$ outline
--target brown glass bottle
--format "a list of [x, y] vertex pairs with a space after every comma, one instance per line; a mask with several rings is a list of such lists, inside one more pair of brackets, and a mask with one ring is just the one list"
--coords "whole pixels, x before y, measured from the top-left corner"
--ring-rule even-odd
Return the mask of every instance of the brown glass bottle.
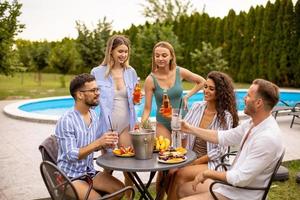
[[172, 106], [171, 106], [169, 98], [167, 94], [163, 94], [163, 111], [162, 115], [165, 117], [170, 117], [172, 114]]

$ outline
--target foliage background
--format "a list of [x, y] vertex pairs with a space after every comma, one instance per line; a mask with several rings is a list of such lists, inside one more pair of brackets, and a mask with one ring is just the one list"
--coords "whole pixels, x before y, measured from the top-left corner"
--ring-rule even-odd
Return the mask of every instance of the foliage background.
[[[179, 0], [164, 0], [167, 6], [161, 8], [166, 10], [145, 10], [145, 15], [151, 16], [151, 20], [142, 25], [136, 26], [132, 25], [129, 29], [118, 32], [113, 31], [111, 24], [105, 18], [99, 21], [95, 29], [89, 30], [84, 23], [77, 22], [78, 37], [76, 39], [66, 38], [56, 42], [18, 40], [14, 42], [15, 46], [9, 50], [10, 54], [2, 55], [0, 50], [2, 74], [7, 74], [15, 69], [39, 73], [38, 82], [42, 81], [41, 72], [51, 73], [74, 74], [85, 72], [89, 73], [92, 68], [100, 64], [103, 59], [107, 39], [113, 34], [125, 34], [130, 38], [132, 50], [130, 62], [141, 78], [145, 78], [149, 73], [151, 68], [151, 55], [154, 44], [162, 40], [169, 41], [175, 48], [178, 65], [186, 68], [205, 77], [210, 70], [219, 70], [228, 73], [235, 81], [249, 83], [256, 78], [265, 78], [281, 86], [300, 87], [300, 0], [294, 6], [291, 0], [277, 0], [273, 3], [269, 2], [264, 6], [251, 7], [248, 12], [235, 13], [233, 9], [223, 18], [210, 17], [207, 13], [193, 11], [188, 15], [186, 11], [190, 9], [189, 2], [183, 5]], [[15, 21], [15, 28], [11, 31], [21, 30], [22, 26]], [[60, 85], [64, 86], [64, 77], [62, 76]], [[157, 0], [148, 0], [148, 2], [157, 3]], [[13, 7], [17, 12], [20, 5]], [[3, 60], [9, 60], [9, 62], [3, 64]], [[180, 12], [175, 8], [183, 8]], [[17, 17], [21, 13], [17, 13], [13, 16]], [[9, 57], [14, 59], [4, 59]]]

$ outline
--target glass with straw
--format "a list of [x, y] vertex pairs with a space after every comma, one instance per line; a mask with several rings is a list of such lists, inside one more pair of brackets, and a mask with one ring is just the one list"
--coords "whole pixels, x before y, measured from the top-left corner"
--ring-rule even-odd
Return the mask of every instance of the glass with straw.
[[[117, 134], [116, 131], [116, 129], [114, 129], [112, 124], [110, 116], [108, 116], [108, 118], [110, 126], [110, 130], [114, 135]], [[118, 140], [116, 140], [113, 146], [113, 149], [117, 149], [118, 147]]]
[[172, 136], [172, 146], [175, 148], [181, 147], [182, 146], [181, 137], [181, 132], [180, 134], [181, 126], [182, 114], [181, 110], [182, 98], [180, 101], [179, 108], [173, 108], [172, 111], [171, 125], [172, 133], [171, 138]]

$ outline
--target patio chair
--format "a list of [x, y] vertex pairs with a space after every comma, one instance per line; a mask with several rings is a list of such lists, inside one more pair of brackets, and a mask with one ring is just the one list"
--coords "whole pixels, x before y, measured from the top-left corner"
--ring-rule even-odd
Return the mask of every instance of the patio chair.
[[55, 135], [50, 135], [52, 136], [47, 137], [42, 143], [39, 147], [40, 152], [41, 152], [43, 162], [44, 161], [49, 161], [56, 165], [57, 164], [58, 150], [58, 143]]
[[244, 187], [234, 186], [226, 182], [220, 181], [215, 181], [210, 185], [209, 190], [214, 199], [214, 200], [218, 200], [217, 196], [214, 194], [213, 190], [213, 186], [216, 184], [221, 184], [236, 188], [238, 188], [248, 190], [259, 190], [264, 191], [262, 198], [262, 200], [265, 200], [267, 197], [267, 195], [271, 186], [273, 180], [276, 174], [278, 169], [280, 166], [285, 153], [285, 151], [283, 151], [282, 154], [278, 160], [274, 169], [273, 173], [272, 173], [268, 183], [266, 187]]
[[[45, 139], [39, 146], [39, 150], [40, 150], [42, 156], [42, 160], [45, 161], [49, 161], [55, 164], [57, 164], [58, 150], [58, 143], [55, 135], [51, 135]], [[94, 160], [96, 160], [96, 157], [94, 157]]]
[[291, 129], [293, 125], [294, 124], [300, 124], [299, 122], [295, 122], [295, 118], [300, 118], [300, 102], [298, 102], [298, 104], [297, 102], [291, 111], [288, 115], [292, 115], [293, 116], [290, 126]]
[[[42, 156], [42, 160], [44, 161], [48, 161], [54, 164], [55, 165], [57, 165], [58, 149], [58, 143], [55, 135], [51, 135], [45, 139], [39, 146], [39, 150], [40, 150]], [[96, 190], [99, 194], [104, 195], [109, 194], [103, 191]], [[96, 160], [96, 157], [94, 157], [94, 160]], [[108, 173], [112, 174], [112, 171]], [[97, 174], [99, 171], [96, 170]]]
[[[89, 188], [86, 194], [84, 200], [88, 199], [88, 197], [93, 186], [93, 182], [90, 176], [86, 175], [80, 176], [76, 178], [70, 179], [53, 163], [49, 161], [43, 161], [40, 165], [40, 171], [44, 182], [52, 199], [55, 200], [68, 200], [70, 199], [79, 200], [78, 195], [73, 184], [72, 185], [72, 181], [80, 179], [81, 180], [83, 179], [87, 181], [89, 185]], [[100, 197], [99, 200], [102, 200], [109, 199], [125, 192], [128, 190], [132, 191], [131, 199], [134, 199], [135, 193], [133, 187], [129, 186], [127, 186], [116, 192]]]
[[293, 111], [291, 110], [295, 107], [294, 106], [290, 106], [289, 104], [282, 100], [279, 100], [280, 103], [284, 105], [277, 105], [272, 109], [272, 113], [275, 119], [276, 119], [277, 116], [279, 112], [286, 111], [284, 112], [289, 111]]

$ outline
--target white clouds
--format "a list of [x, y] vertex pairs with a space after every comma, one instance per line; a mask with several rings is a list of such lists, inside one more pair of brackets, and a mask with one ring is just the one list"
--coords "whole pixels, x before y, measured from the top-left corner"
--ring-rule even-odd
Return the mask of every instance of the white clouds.
[[[20, 21], [26, 25], [26, 29], [17, 37], [21, 38], [35, 40], [41, 40], [45, 39], [50, 40], [58, 40], [64, 37], [77, 37], [77, 32], [75, 27], [77, 19], [91, 28], [97, 24], [98, 20], [103, 19], [106, 15], [107, 21], [113, 21], [113, 30], [120, 30], [128, 28], [133, 24], [142, 24], [146, 21], [142, 15], [142, 7], [140, 4], [144, 2], [141, 0], [19, 0], [19, 2], [23, 4], [21, 11]], [[265, 5], [268, 0], [244, 0], [240, 1], [234, 0], [192, 0], [193, 5], [199, 11], [201, 12], [205, 3], [205, 11], [211, 16], [218, 16], [223, 17], [227, 15], [228, 11], [232, 8], [238, 12], [241, 10], [248, 11], [251, 5]]]

